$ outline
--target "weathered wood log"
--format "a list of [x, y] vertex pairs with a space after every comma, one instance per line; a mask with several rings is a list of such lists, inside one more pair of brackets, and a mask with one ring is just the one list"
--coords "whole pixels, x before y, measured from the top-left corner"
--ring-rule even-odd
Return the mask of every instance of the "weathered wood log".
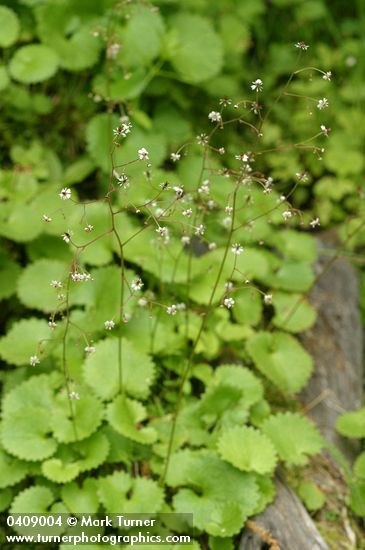
[[265, 549], [280, 550], [328, 550], [328, 546], [323, 540], [311, 518], [298, 498], [282, 479], [277, 476], [276, 483], [277, 494], [274, 502], [265, 509], [265, 511], [253, 520], [255, 525], [265, 532], [269, 533], [271, 538], [278, 542], [276, 543], [271, 543], [254, 528], [246, 528], [244, 533], [240, 542], [239, 550], [261, 550]]
[[[301, 336], [302, 343], [313, 357], [315, 366], [313, 375], [300, 397], [306, 412], [317, 424], [325, 438], [340, 449], [350, 461], [354, 456], [357, 445], [349, 442], [335, 432], [335, 423], [338, 415], [347, 410], [358, 409], [361, 405], [363, 386], [363, 329], [360, 317], [358, 280], [356, 272], [347, 260], [337, 259], [319, 279], [309, 296], [310, 301], [317, 311], [318, 317], [315, 326]], [[283, 478], [277, 477], [276, 482], [277, 494], [273, 503], [267, 507], [265, 511], [253, 520], [253, 529], [246, 528], [240, 541], [239, 550], [297, 550], [319, 550], [329, 548], [319, 533], [314, 523], [297, 497], [287, 485]], [[335, 236], [328, 234], [319, 243], [320, 257], [315, 267], [317, 274], [321, 273], [330, 259], [330, 249], [337, 248], [338, 244]], [[334, 473], [324, 469], [319, 473], [317, 482], [331, 485], [332, 477], [340, 476], [339, 469], [333, 464]], [[266, 531], [270, 535], [267, 540], [261, 534]]]
[[[301, 400], [305, 406], [308, 414], [317, 424], [325, 438], [340, 449], [349, 460], [353, 459], [359, 446], [340, 436], [335, 429], [336, 418], [343, 412], [360, 408], [362, 402], [363, 382], [363, 329], [360, 316], [359, 303], [359, 284], [356, 271], [347, 259], [337, 259], [330, 268], [320, 279], [311, 292], [309, 298], [318, 315], [317, 321], [312, 328], [301, 336], [302, 343], [313, 357], [315, 366], [314, 372], [308, 384], [301, 394]], [[329, 259], [328, 250], [336, 246], [335, 237], [328, 235], [319, 242], [320, 258], [316, 265], [317, 273], [321, 272]]]

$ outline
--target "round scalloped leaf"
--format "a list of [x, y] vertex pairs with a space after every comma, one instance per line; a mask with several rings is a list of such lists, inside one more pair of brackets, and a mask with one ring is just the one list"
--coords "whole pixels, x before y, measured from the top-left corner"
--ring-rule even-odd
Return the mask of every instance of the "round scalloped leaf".
[[48, 479], [56, 483], [66, 483], [71, 481], [76, 478], [80, 471], [77, 463], [65, 463], [61, 460], [56, 458], [51, 458], [51, 459], [44, 461], [41, 467], [43, 475]]
[[50, 78], [56, 73], [58, 66], [58, 56], [52, 49], [47, 46], [39, 44], [30, 44], [22, 47], [16, 51], [10, 62], [9, 68], [11, 76], [18, 81], [27, 84], [41, 82]]
[[245, 521], [254, 511], [258, 502], [258, 491], [254, 476], [240, 471], [220, 459], [214, 453], [196, 453], [196, 458], [189, 461], [189, 465], [185, 472], [186, 478], [184, 484], [195, 488], [196, 493], [191, 489], [180, 489], [173, 499], [174, 510], [179, 513], [193, 513], [195, 526], [213, 535], [217, 536], [218, 532], [211, 527], [212, 519], [217, 513], [217, 509], [225, 510], [224, 503], [231, 502], [238, 506], [240, 517], [240, 526], [237, 532], [241, 529]]
[[308, 302], [305, 297], [298, 294], [279, 292], [275, 292], [273, 298], [273, 303], [275, 310], [275, 315], [273, 319], [273, 324], [278, 327], [293, 333], [302, 332], [310, 328], [315, 323], [316, 317], [316, 311]]
[[234, 550], [234, 547], [233, 540], [230, 538], [217, 537], [209, 536], [209, 549], [212, 550]]
[[116, 431], [122, 435], [137, 442], [148, 445], [149, 444], [153, 444], [156, 440], [157, 434], [154, 428], [148, 427], [140, 427], [140, 422], [146, 419], [147, 413], [145, 408], [140, 402], [126, 398], [120, 395], [115, 398], [113, 402], [108, 405], [106, 415], [109, 422]]
[[223, 60], [223, 49], [221, 40], [215, 31], [210, 21], [198, 15], [188, 14], [180, 14], [172, 18], [171, 25], [173, 33], [173, 37], [169, 51], [170, 60], [175, 69], [187, 83], [198, 83], [213, 77], [220, 71]]
[[82, 457], [77, 460], [77, 466], [81, 472], [96, 468], [105, 462], [109, 452], [110, 446], [109, 442], [106, 436], [99, 431], [91, 436], [86, 440], [80, 442], [74, 443], [72, 447], [77, 453], [78, 457]]
[[55, 451], [57, 447], [57, 443], [49, 436], [50, 428], [50, 422], [49, 411], [41, 406], [37, 407], [34, 406], [25, 408], [16, 412], [11, 416], [4, 418], [1, 432], [2, 444], [7, 451], [20, 459], [32, 461], [42, 460], [51, 456]]
[[354, 470], [355, 476], [363, 480], [365, 480], [365, 452], [362, 452], [357, 458], [354, 464]]
[[257, 484], [259, 488], [259, 500], [256, 508], [254, 512], [254, 515], [260, 514], [274, 499], [276, 492], [275, 486], [273, 482], [272, 477], [268, 476], [257, 475], [255, 479]]
[[4, 397], [2, 406], [3, 418], [7, 418], [11, 419], [12, 415], [18, 412], [25, 413], [28, 408], [43, 406], [47, 410], [51, 409], [53, 402], [53, 396], [54, 390], [62, 384], [62, 375], [56, 371], [49, 374], [43, 374], [31, 377], [18, 384], [8, 393]]
[[342, 415], [337, 419], [336, 424], [336, 430], [342, 435], [351, 438], [361, 438], [365, 437], [365, 406], [357, 411], [347, 412]]
[[221, 365], [215, 369], [211, 384], [221, 384], [239, 388], [241, 392], [243, 401], [248, 408], [263, 398], [263, 388], [262, 383], [255, 375], [252, 371], [245, 367], [236, 365]]
[[59, 37], [53, 40], [48, 41], [59, 57], [59, 66], [70, 71], [80, 71], [93, 66], [98, 60], [101, 47], [101, 43], [92, 34], [90, 28], [84, 27], [75, 32], [70, 39], [66, 39]]
[[275, 449], [269, 438], [259, 431], [254, 428], [245, 426], [235, 426], [223, 432], [218, 442], [218, 450], [221, 457], [239, 469], [245, 471], [253, 471], [263, 475], [272, 472], [275, 468], [277, 461], [277, 457]]
[[10, 80], [7, 69], [4, 65], [0, 65], [0, 91], [4, 90], [9, 85], [10, 81]]
[[9, 455], [0, 448], [0, 489], [14, 485], [20, 481], [25, 478], [28, 472], [28, 465], [24, 462], [17, 459]]
[[26, 489], [18, 494], [14, 499], [11, 506], [10, 511], [11, 514], [43, 514], [47, 512], [55, 499], [51, 490], [47, 487], [35, 485]]
[[319, 453], [324, 444], [324, 442], [316, 426], [306, 418], [297, 413], [292, 413], [288, 412], [278, 414], [270, 417], [262, 424], [261, 429], [272, 441], [278, 453], [280, 458], [288, 464], [303, 465], [307, 463], [307, 455]]
[[271, 333], [267, 332], [260, 332], [253, 335], [246, 344], [247, 350], [259, 371], [263, 374], [275, 385], [283, 392], [291, 394], [298, 392], [305, 385], [311, 374], [313, 367], [313, 362], [311, 357], [304, 349], [295, 338], [288, 334], [280, 332]]
[[0, 339], [0, 355], [6, 362], [17, 366], [29, 364], [30, 357], [34, 355], [39, 355], [38, 348], [38, 344], [42, 341], [50, 338], [50, 330], [46, 321], [34, 318], [30, 318], [21, 320], [13, 324], [5, 336]]
[[98, 494], [100, 501], [108, 513], [117, 513], [121, 510], [126, 513], [131, 514], [152, 513], [156, 513], [160, 511], [164, 502], [164, 494], [163, 490], [156, 481], [140, 477], [132, 478], [125, 472], [116, 472], [108, 477], [99, 478], [98, 483]]
[[[158, 56], [162, 45], [162, 38], [164, 31], [164, 22], [160, 14], [152, 11], [149, 7], [143, 8], [141, 5], [138, 10], [132, 16], [129, 20], [122, 38], [123, 47], [122, 54], [123, 62], [127, 65], [134, 65], [138, 67], [142, 65], [148, 65], [152, 60]], [[142, 41], [140, 37], [144, 37]]]
[[274, 288], [278, 288], [293, 292], [307, 292], [312, 287], [315, 277], [313, 269], [310, 263], [306, 262], [300, 262], [289, 261], [281, 263], [279, 270], [273, 275], [267, 278], [268, 283]]
[[72, 514], [81, 514], [86, 512], [89, 514], [93, 514], [97, 513], [99, 506], [99, 501], [97, 495], [97, 480], [89, 478], [87, 478], [80, 487], [76, 482], [70, 483], [61, 488], [61, 498]]
[[17, 293], [20, 300], [23, 304], [30, 308], [40, 310], [46, 313], [53, 311], [57, 308], [58, 304], [57, 299], [58, 291], [50, 285], [52, 280], [63, 281], [67, 278], [70, 268], [65, 263], [53, 260], [44, 259], [40, 259], [28, 265], [23, 271], [18, 281], [18, 288]]
[[211, 535], [218, 537], [230, 537], [240, 532], [242, 528], [242, 516], [240, 506], [235, 502], [222, 502], [217, 505], [215, 509], [213, 509], [209, 519], [206, 524], [206, 531]]
[[7, 7], [4, 6], [0, 6], [0, 47], [3, 48], [9, 47], [17, 41], [19, 35], [20, 27], [19, 20], [15, 12]]
[[[95, 345], [95, 352], [89, 355], [86, 360], [83, 367], [83, 375], [86, 382], [94, 391], [97, 395], [103, 399], [111, 399], [119, 392], [119, 377], [118, 348], [119, 342], [117, 338], [109, 338], [100, 342]], [[148, 355], [140, 351], [126, 339], [122, 339], [122, 381], [125, 391], [132, 396], [140, 398], [145, 398], [148, 396], [154, 375], [154, 364]]]
[[235, 304], [232, 310], [233, 316], [237, 322], [243, 325], [256, 325], [260, 321], [262, 313], [262, 300], [258, 292], [251, 292], [247, 288], [242, 291], [234, 293]]
[[318, 254], [317, 251], [317, 244], [316, 240], [312, 235], [288, 229], [289, 230], [282, 230], [278, 233], [271, 233], [266, 240], [274, 246], [287, 258], [312, 262], [316, 260]]
[[71, 401], [71, 405], [73, 410], [73, 416], [71, 415], [69, 398], [63, 393], [61, 393], [57, 396], [55, 404], [50, 413], [50, 421], [54, 436], [59, 441], [63, 443], [68, 443], [85, 439], [95, 432], [101, 423], [103, 416], [103, 407], [101, 402], [96, 396], [90, 395], [85, 395], [79, 400]]
[[13, 498], [13, 490], [9, 488], [7, 488], [3, 490], [0, 490], [0, 512], [5, 512], [9, 507]]

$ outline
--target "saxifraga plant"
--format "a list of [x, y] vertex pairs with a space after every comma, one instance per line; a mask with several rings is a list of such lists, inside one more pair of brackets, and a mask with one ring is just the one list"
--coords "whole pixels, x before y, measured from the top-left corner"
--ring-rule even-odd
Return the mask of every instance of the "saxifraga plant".
[[[318, 118], [318, 131], [296, 143], [287, 142], [272, 146], [272, 138], [265, 135], [268, 124], [286, 101], [303, 101], [310, 121], [329, 106], [326, 97], [309, 97], [292, 90], [293, 82], [304, 77], [331, 79], [331, 72], [300, 66], [302, 54], [309, 46], [298, 41], [298, 65], [274, 100], [265, 99], [265, 84], [259, 77], [248, 86], [249, 96], [241, 101], [223, 97], [207, 115], [209, 129], [173, 152], [164, 168], [159, 167], [163, 158], [157, 137], [146, 144], [134, 130], [133, 113], [126, 112], [126, 106], [111, 100], [105, 102], [105, 111], [95, 116], [88, 128], [89, 147], [94, 150], [101, 143], [109, 143], [109, 183], [102, 198], [79, 200], [75, 189], [67, 186], [47, 199], [42, 222], [72, 250], [72, 262], [39, 258], [25, 269], [18, 282], [18, 293], [23, 305], [48, 314], [48, 323], [34, 316], [15, 323], [0, 343], [0, 353], [7, 362], [20, 366], [28, 362], [32, 371], [4, 396], [0, 460], [3, 466], [2, 488], [16, 486], [29, 475], [36, 475], [35, 484], [15, 494], [6, 488], [11, 513], [52, 511], [83, 512], [186, 512], [194, 514], [194, 530], [180, 525], [180, 531], [194, 534], [196, 549], [207, 534], [210, 548], [232, 548], [232, 538], [239, 534], [249, 517], [262, 511], [274, 497], [273, 475], [278, 464], [302, 465], [324, 445], [318, 430], [303, 416], [291, 410], [272, 413], [270, 404], [277, 408], [277, 393], [284, 402], [304, 387], [312, 371], [312, 360], [292, 334], [308, 329], [315, 322], [315, 312], [304, 296], [315, 280], [312, 265], [316, 257], [315, 241], [306, 231], [320, 226], [319, 218], [309, 219], [290, 202], [298, 183], [309, 177], [305, 170], [294, 173], [291, 188], [285, 188], [265, 171], [264, 156], [293, 148], [320, 161], [330, 129]], [[108, 85], [118, 44], [106, 36], [107, 50], [106, 81]], [[242, 127], [242, 150], [232, 150], [228, 134], [231, 126]]]

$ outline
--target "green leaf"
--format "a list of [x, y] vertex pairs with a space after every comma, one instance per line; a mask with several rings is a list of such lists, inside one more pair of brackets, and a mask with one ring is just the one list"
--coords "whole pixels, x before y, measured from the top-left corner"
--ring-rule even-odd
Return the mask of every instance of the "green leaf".
[[99, 506], [99, 501], [97, 495], [97, 481], [91, 478], [87, 478], [80, 487], [76, 482], [70, 483], [61, 488], [61, 497], [63, 501], [72, 514], [81, 514], [86, 512], [92, 514], [97, 513]]
[[57, 440], [64, 443], [68, 443], [85, 439], [95, 432], [101, 423], [103, 415], [103, 407], [99, 399], [92, 395], [82, 395], [80, 400], [72, 401], [73, 416], [71, 416], [69, 399], [63, 392], [57, 396], [55, 404], [50, 413], [50, 421], [54, 436]]
[[61, 291], [56, 289], [51, 286], [51, 281], [55, 280], [66, 284], [70, 268], [67, 264], [58, 261], [45, 259], [40, 259], [28, 265], [23, 271], [18, 281], [18, 289], [17, 293], [21, 302], [29, 308], [40, 310], [46, 313], [56, 310], [58, 306], [57, 296]]
[[302, 332], [310, 328], [315, 323], [316, 317], [316, 311], [307, 301], [304, 296], [298, 294], [279, 292], [275, 292], [273, 299], [273, 303], [275, 310], [275, 315], [273, 319], [273, 324], [277, 327], [294, 333], [298, 332]]
[[290, 335], [280, 332], [271, 333], [267, 332], [258, 332], [247, 343], [247, 350], [254, 362], [257, 368], [274, 384], [285, 393], [296, 393], [305, 385], [313, 369], [312, 358], [294, 338]]
[[65, 463], [61, 460], [56, 458], [52, 458], [43, 462], [41, 467], [43, 475], [48, 479], [56, 483], [66, 483], [76, 478], [80, 471], [77, 463]]
[[234, 550], [234, 546], [233, 541], [231, 538], [226, 538], [209, 536], [209, 549], [212, 550]]
[[18, 278], [21, 272], [21, 268], [17, 263], [10, 260], [11, 261], [2, 261], [2, 268], [0, 271], [0, 299], [8, 298], [15, 293], [17, 284]]
[[8, 488], [7, 488], [3, 490], [0, 490], [0, 512], [5, 512], [9, 507], [13, 498], [13, 493], [12, 489]]
[[269, 281], [273, 288], [278, 288], [293, 292], [307, 292], [311, 287], [315, 278], [313, 270], [310, 264], [303, 262], [292, 262], [288, 261], [281, 264], [281, 266], [276, 274], [266, 279]]
[[20, 27], [19, 21], [17, 16], [15, 12], [7, 7], [3, 6], [0, 6], [0, 47], [5, 48], [10, 46], [14, 44], [17, 40], [19, 35]]
[[[91, 354], [87, 358], [83, 367], [83, 375], [86, 382], [94, 391], [97, 395], [103, 399], [111, 399], [119, 392], [119, 365], [118, 361], [119, 347], [119, 340], [116, 338], [109, 338], [100, 342], [95, 345], [95, 352]], [[123, 338], [121, 341], [122, 375], [122, 384], [126, 392], [134, 397], [141, 398], [147, 398], [154, 378], [154, 364], [148, 355], [138, 350], [136, 346], [132, 344], [127, 340]]]
[[269, 504], [273, 501], [276, 493], [274, 484], [271, 476], [256, 475], [256, 482], [258, 486], [259, 490], [259, 500], [255, 509], [254, 514], [260, 514], [267, 506]]
[[95, 165], [93, 161], [87, 156], [81, 156], [74, 162], [67, 167], [64, 174], [63, 179], [63, 183], [66, 185], [70, 185], [81, 182], [89, 176], [95, 169]]
[[82, 472], [94, 469], [104, 463], [109, 453], [110, 445], [106, 436], [99, 430], [88, 438], [80, 442], [77, 442], [72, 445], [72, 449], [77, 453], [77, 464], [80, 471]]
[[4, 90], [9, 85], [10, 81], [10, 80], [7, 69], [4, 65], [0, 65], [0, 91]]
[[248, 289], [236, 292], [232, 295], [235, 301], [234, 306], [232, 310], [233, 316], [237, 322], [243, 325], [250, 325], [254, 326], [258, 324], [261, 318], [262, 312], [262, 300], [260, 294], [257, 292], [252, 292]]
[[11, 514], [45, 514], [55, 499], [51, 490], [46, 487], [35, 485], [28, 488], [18, 494], [14, 499], [11, 506], [10, 511]]
[[122, 435], [139, 443], [146, 444], [150, 444], [154, 443], [157, 437], [156, 431], [150, 427], [141, 427], [140, 423], [147, 418], [147, 412], [145, 408], [140, 402], [126, 398], [120, 395], [115, 398], [113, 402], [108, 405], [106, 415], [108, 420], [113, 428]]
[[171, 22], [171, 26], [173, 34], [173, 45], [170, 45], [169, 55], [172, 65], [185, 81], [189, 83], [198, 83], [213, 77], [218, 74], [222, 66], [223, 58], [223, 50], [221, 40], [214, 30], [209, 20], [198, 15], [188, 14], [180, 14], [172, 18]]
[[29, 468], [26, 462], [21, 461], [9, 455], [3, 450], [0, 447], [0, 489], [11, 486], [16, 484], [26, 477], [28, 473]]
[[98, 60], [101, 48], [101, 43], [92, 34], [92, 29], [87, 27], [82, 27], [75, 32], [68, 40], [61, 37], [55, 37], [49, 40], [49, 44], [58, 55], [60, 68], [61, 67], [70, 71], [82, 71], [96, 64]]
[[270, 473], [274, 470], [277, 462], [276, 453], [274, 447], [268, 437], [251, 427], [243, 426], [236, 426], [223, 432], [218, 442], [218, 450], [221, 457], [241, 470], [246, 471], [253, 471], [262, 474]]
[[[258, 502], [258, 492], [254, 477], [250, 474], [241, 472], [232, 466], [222, 461], [214, 453], [195, 453], [195, 458], [189, 462], [189, 466], [185, 471], [186, 479], [181, 483], [195, 489], [180, 489], [173, 499], [174, 510], [178, 513], [194, 513], [194, 526], [215, 536], [228, 536], [239, 532], [248, 516], [252, 514]], [[227, 518], [228, 511], [233, 514], [233, 522], [225, 529], [224, 522]]]
[[246, 367], [234, 365], [221, 365], [215, 369], [213, 377], [211, 381], [211, 385], [220, 384], [238, 388], [240, 389], [243, 401], [246, 407], [249, 408], [263, 397], [263, 389], [261, 381], [257, 378], [253, 372]]
[[294, 260], [299, 260], [311, 262], [315, 261], [318, 255], [317, 250], [317, 244], [315, 238], [307, 234], [292, 230], [282, 230], [278, 233], [276, 232], [269, 235], [266, 240], [281, 252], [283, 253], [286, 258], [290, 258]]
[[141, 7], [132, 16], [128, 22], [125, 31], [122, 36], [123, 49], [121, 56], [126, 65], [136, 66], [147, 65], [158, 56], [162, 45], [162, 39], [164, 32], [164, 22], [160, 14], [152, 11], [150, 7]]
[[319, 453], [324, 444], [323, 440], [314, 424], [310, 422], [307, 418], [295, 413], [286, 412], [288, 413], [282, 413], [269, 417], [261, 426], [262, 431], [271, 439], [281, 459], [285, 461], [288, 465], [303, 465], [307, 463], [307, 455]]
[[10, 62], [9, 68], [11, 76], [18, 81], [27, 84], [37, 83], [51, 78], [56, 72], [58, 67], [58, 57], [54, 51], [47, 46], [39, 44], [32, 44], [24, 46], [17, 50]]
[[[50, 330], [46, 322], [42, 320], [33, 318], [23, 319], [13, 324], [7, 334], [0, 339], [0, 356], [7, 362], [16, 365], [29, 365], [29, 358], [34, 355], [39, 355], [38, 347], [42, 342], [50, 337]], [[44, 343], [40, 346], [44, 349]]]
[[316, 511], [322, 508], [325, 503], [326, 498], [323, 492], [318, 488], [316, 484], [310, 481], [302, 481], [299, 485], [297, 489], [298, 494], [301, 499], [304, 503], [305, 507], [310, 511]]
[[114, 474], [104, 477], [98, 479], [98, 494], [100, 501], [108, 513], [118, 513], [122, 510], [128, 514], [155, 513], [159, 512], [163, 504], [164, 498], [163, 490], [154, 480], [139, 477], [133, 478], [124, 472], [114, 472]]
[[357, 411], [345, 413], [338, 418], [336, 422], [336, 429], [341, 435], [352, 438], [361, 438], [365, 437], [365, 406]]
[[365, 452], [362, 452], [356, 459], [355, 463], [354, 464], [354, 472], [357, 477], [361, 479], [365, 480]]

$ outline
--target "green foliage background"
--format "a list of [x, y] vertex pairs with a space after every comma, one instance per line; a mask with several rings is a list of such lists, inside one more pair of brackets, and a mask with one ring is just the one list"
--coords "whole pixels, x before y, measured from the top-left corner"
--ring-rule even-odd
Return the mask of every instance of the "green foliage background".
[[[273, 474], [279, 462], [292, 469], [303, 465], [325, 445], [315, 427], [299, 413], [295, 395], [304, 387], [313, 369], [312, 360], [294, 335], [313, 326], [316, 314], [305, 298], [315, 279], [316, 244], [307, 223], [318, 215], [323, 227], [336, 227], [354, 255], [364, 244], [365, 230], [347, 238], [362, 219], [365, 122], [364, 105], [365, 7], [363, 3], [287, 0], [216, 0], [160, 0], [152, 4], [111, 0], [11, 0], [0, 2], [0, 107], [0, 225], [1, 245], [0, 296], [4, 300], [1, 312], [2, 406], [0, 458], [0, 510], [15, 512], [194, 512], [195, 548], [232, 548], [247, 518], [263, 510], [274, 497]], [[235, 169], [234, 155], [253, 146], [252, 132], [246, 126], [231, 125], [215, 140], [214, 147], [224, 147], [227, 154], [212, 161], [216, 172], [205, 171], [212, 183], [212, 197], [221, 209], [213, 213], [205, 236], [218, 244], [216, 250], [194, 259], [190, 284], [186, 289], [187, 255], [182, 254], [178, 231], [171, 230], [170, 254], [151, 244], [151, 231], [124, 246], [128, 282], [141, 274], [147, 288], [171, 303], [175, 300], [188, 302], [192, 308], [187, 326], [182, 313], [175, 317], [157, 314], [155, 320], [133, 300], [126, 308], [132, 319], [122, 330], [125, 395], [119, 393], [117, 373], [118, 337], [105, 334], [103, 323], [117, 314], [120, 289], [118, 246], [111, 234], [83, 251], [82, 261], [95, 281], [69, 290], [70, 319], [92, 336], [96, 352], [85, 358], [84, 343], [77, 332], [67, 335], [68, 367], [73, 386], [82, 396], [75, 404], [76, 439], [64, 387], [62, 355], [64, 320], [52, 333], [46, 322], [58, 303], [49, 282], [67, 277], [73, 257], [72, 249], [59, 236], [72, 227], [74, 241], [87, 245], [82, 208], [59, 200], [61, 187], [71, 187], [74, 199], [84, 202], [103, 197], [108, 189], [111, 167], [110, 147], [120, 115], [129, 114], [134, 131], [115, 152], [115, 164], [134, 160], [138, 148], [147, 147], [153, 168], [148, 178], [138, 164], [130, 166], [131, 188], [112, 200], [123, 210], [116, 221], [125, 242], [144, 224], [132, 206], [152, 199], [161, 180], [176, 185], [195, 185], [202, 166], [202, 148], [195, 144], [176, 166], [169, 160], [171, 153], [209, 128], [208, 112], [219, 109], [218, 99], [227, 95], [234, 103], [247, 96], [250, 82], [260, 77], [264, 82], [262, 102], [273, 108], [262, 138], [265, 149], [280, 148], [259, 159], [260, 169], [275, 179], [275, 192], [265, 196], [257, 189], [250, 189], [251, 202], [237, 216], [243, 227], [237, 237], [246, 250], [237, 260], [237, 267], [264, 292], [273, 292], [273, 305], [264, 308], [260, 294], [248, 290], [234, 295], [236, 303], [232, 313], [217, 307], [210, 315], [197, 346], [194, 363], [184, 387], [182, 406], [165, 486], [159, 485], [167, 453], [171, 420], [179, 390], [179, 376], [199, 327], [200, 314], [208, 305], [227, 237], [222, 214], [231, 183], [218, 171], [224, 166]], [[318, 114], [313, 104], [290, 96], [275, 105], [273, 101], [296, 65], [298, 39], [311, 44], [302, 65], [334, 72], [331, 85], [313, 72], [300, 73], [291, 86], [292, 93], [329, 99], [330, 111]], [[356, 463], [350, 505], [358, 516], [365, 512], [365, 461], [362, 453]], [[332, 127], [321, 161], [310, 151], [289, 146], [317, 133], [320, 123]], [[277, 198], [293, 189], [296, 172], [307, 171], [309, 178], [295, 186], [290, 201], [303, 212], [300, 218], [284, 224]], [[347, 437], [365, 438], [364, 410], [340, 418], [338, 430]], [[98, 235], [108, 231], [108, 207], [102, 202], [87, 205], [87, 221]], [[310, 511], [323, 507], [323, 497], [310, 482], [298, 480], [298, 492]], [[224, 266], [220, 292], [232, 272], [232, 257]], [[29, 356], [42, 354], [41, 365], [29, 366]], [[43, 223], [41, 215], [52, 212], [52, 224]], [[260, 217], [249, 233], [246, 221]], [[236, 116], [232, 104], [223, 114]], [[120, 50], [110, 54], [112, 44], [121, 44]], [[300, 306], [288, 321], [288, 314], [299, 302]]]

